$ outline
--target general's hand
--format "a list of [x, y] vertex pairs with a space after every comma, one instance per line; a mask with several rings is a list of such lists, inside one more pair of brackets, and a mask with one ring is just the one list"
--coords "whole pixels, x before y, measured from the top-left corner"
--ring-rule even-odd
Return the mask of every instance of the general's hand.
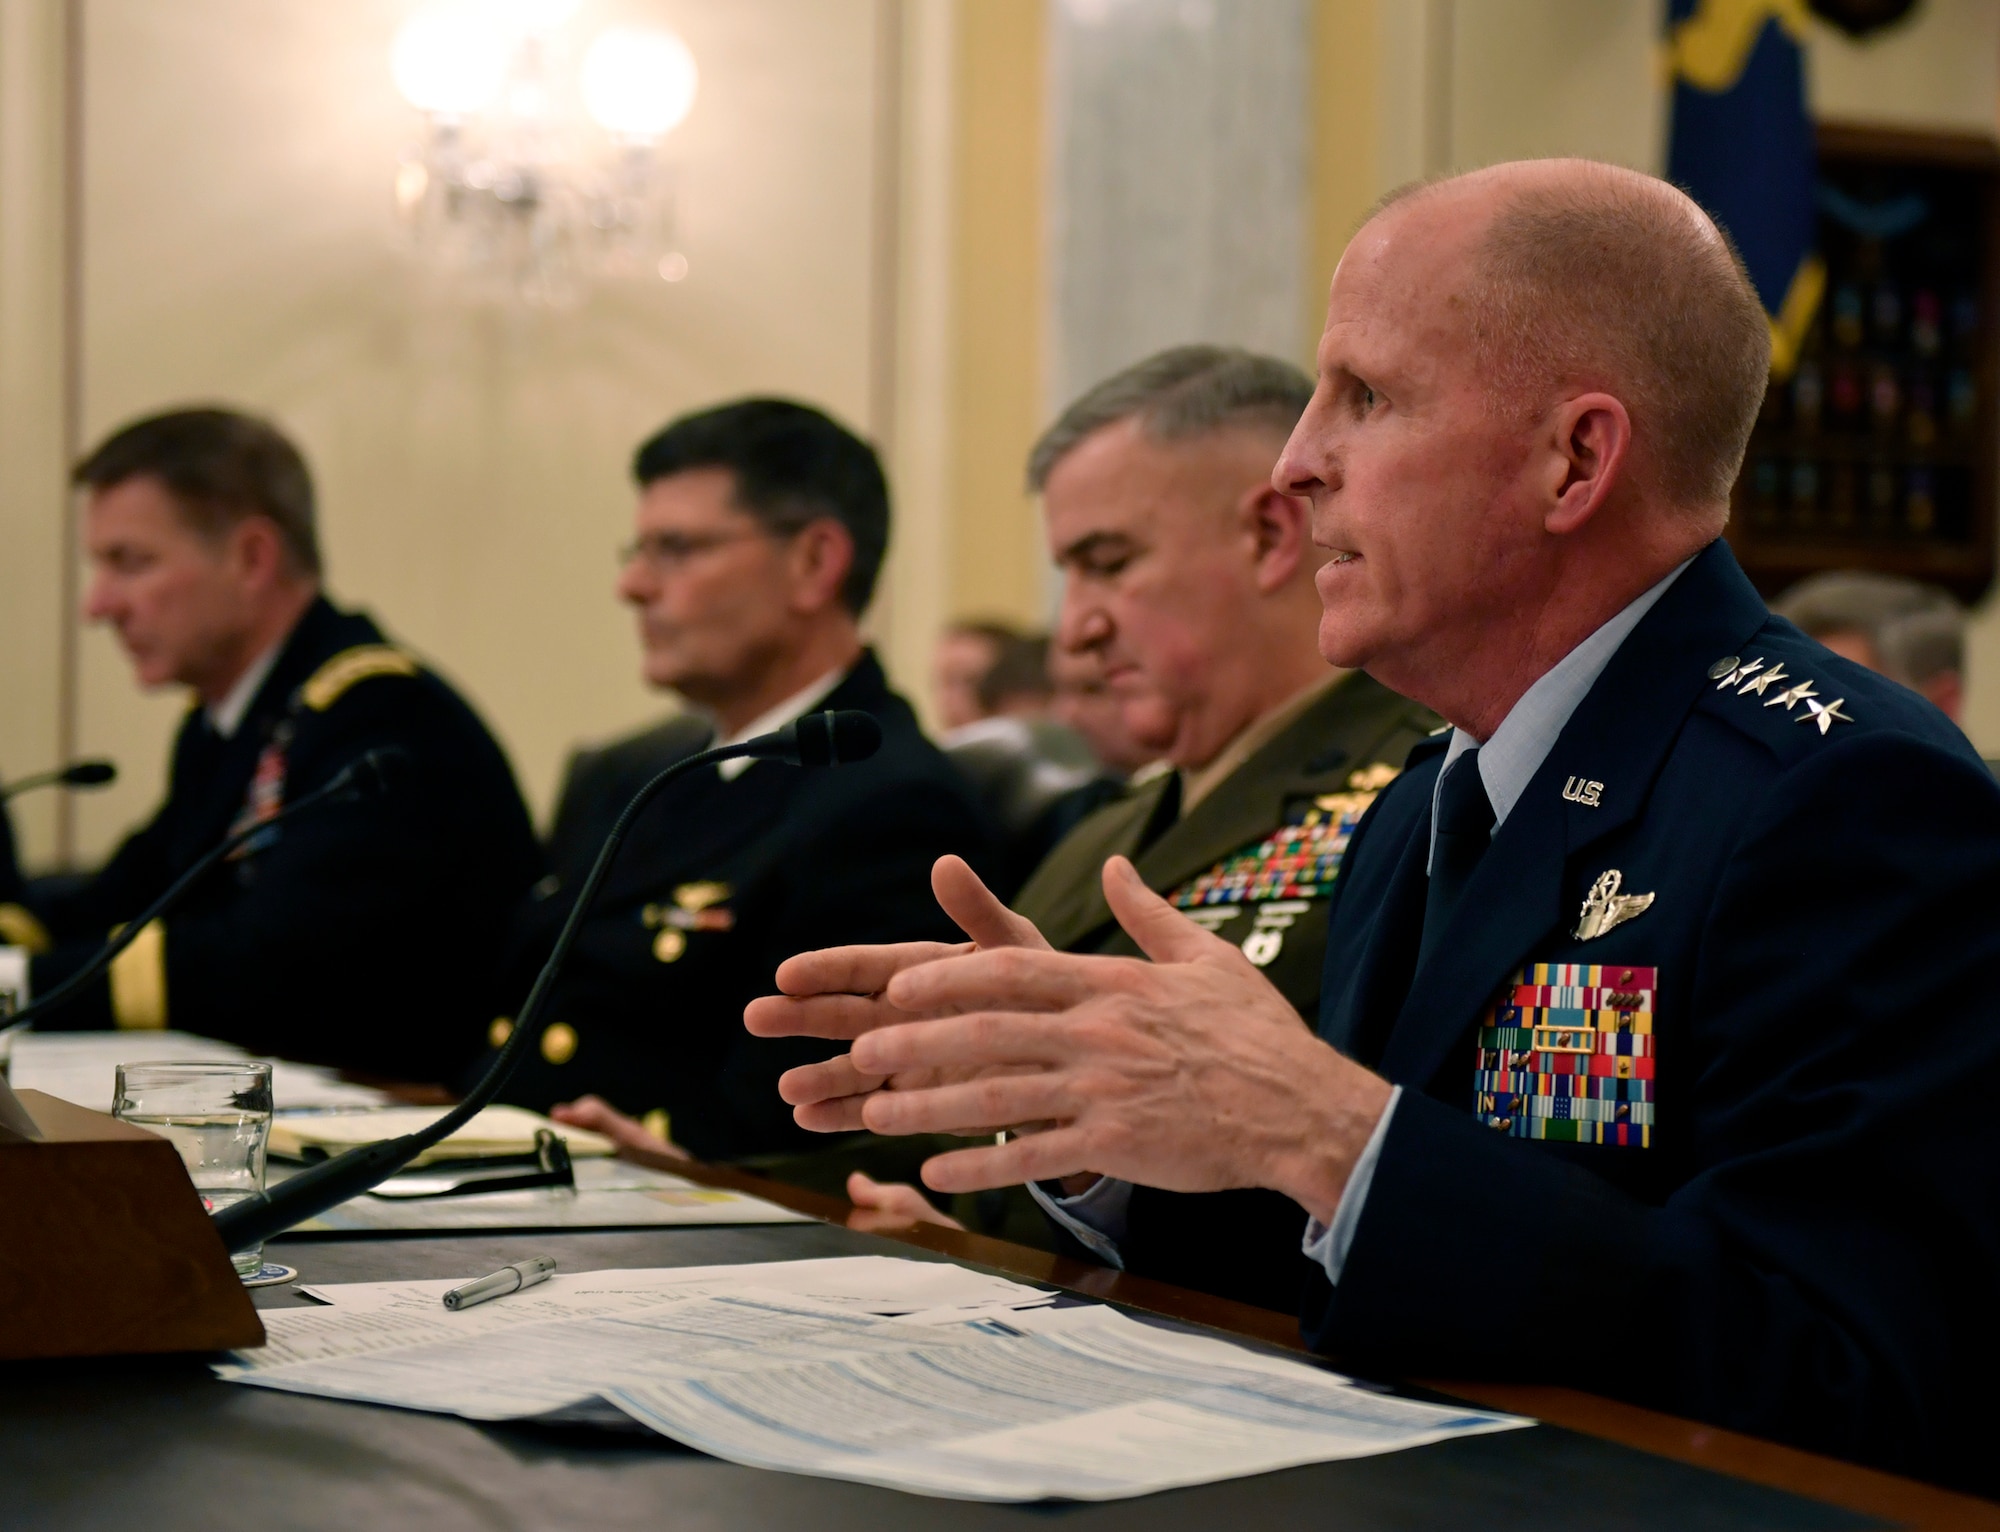
[[[903, 969], [887, 980], [886, 1000], [900, 1011], [932, 1018], [872, 1029], [854, 1042], [853, 1067], [872, 1077], [896, 1076], [899, 1088], [871, 1095], [862, 1105], [860, 1124], [885, 1135], [938, 1132], [969, 1136], [1031, 1121], [1054, 1125], [1005, 1144], [954, 1151], [927, 1161], [923, 1180], [938, 1191], [967, 1191], [1093, 1171], [1179, 1192], [1262, 1185], [1286, 1193], [1323, 1220], [1331, 1217], [1353, 1164], [1390, 1097], [1388, 1084], [1312, 1037], [1284, 998], [1233, 945], [1206, 933], [1145, 887], [1128, 861], [1115, 857], [1104, 866], [1104, 888], [1114, 915], [1152, 961], [1015, 950], [981, 952]], [[903, 1076], [976, 1077], [903, 1089]]]
[[903, 1183], [879, 1183], [860, 1170], [849, 1174], [846, 1190], [855, 1210], [846, 1218], [846, 1227], [863, 1232], [874, 1232], [907, 1227], [914, 1223], [927, 1223], [963, 1231], [964, 1225], [938, 1210], [915, 1188]]
[[[962, 859], [947, 855], [934, 864], [932, 885], [941, 907], [973, 940], [964, 944], [918, 943], [830, 948], [798, 955], [781, 964], [775, 977], [782, 994], [753, 1000], [745, 1010], [745, 1026], [752, 1034], [766, 1037], [803, 1036], [849, 1041], [877, 1028], [930, 1015], [953, 1015], [951, 1007], [915, 1012], [892, 1005], [883, 993], [894, 975], [922, 965], [1010, 946], [1051, 950], [1032, 923], [1006, 909]], [[860, 1129], [862, 1101], [885, 1086], [896, 1089], [943, 1082], [943, 1075], [913, 1073], [890, 1082], [887, 1075], [857, 1070], [850, 1055], [786, 1071], [779, 1081], [780, 1096], [794, 1107], [796, 1122], [811, 1130], [832, 1132]]]
[[617, 1144], [620, 1157], [657, 1168], [671, 1168], [693, 1158], [678, 1146], [651, 1133], [638, 1121], [626, 1115], [595, 1095], [588, 1095], [574, 1102], [559, 1104], [550, 1109], [555, 1121], [601, 1134]]

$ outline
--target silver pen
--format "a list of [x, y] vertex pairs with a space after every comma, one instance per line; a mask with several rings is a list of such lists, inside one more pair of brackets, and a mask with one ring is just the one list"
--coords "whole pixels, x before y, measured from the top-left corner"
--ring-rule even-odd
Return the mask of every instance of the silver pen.
[[443, 1304], [449, 1311], [461, 1310], [542, 1282], [557, 1270], [557, 1262], [552, 1257], [540, 1256], [509, 1265], [496, 1272], [447, 1291], [443, 1296]]

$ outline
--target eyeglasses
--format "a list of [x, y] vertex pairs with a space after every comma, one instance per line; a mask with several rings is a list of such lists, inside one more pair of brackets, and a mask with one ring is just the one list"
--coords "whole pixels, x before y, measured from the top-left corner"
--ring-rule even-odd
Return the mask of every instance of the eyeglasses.
[[732, 543], [763, 537], [768, 535], [759, 529], [701, 534], [658, 532], [644, 534], [618, 549], [619, 566], [624, 569], [636, 561], [642, 562], [653, 572], [664, 575], [676, 573], [701, 554]]

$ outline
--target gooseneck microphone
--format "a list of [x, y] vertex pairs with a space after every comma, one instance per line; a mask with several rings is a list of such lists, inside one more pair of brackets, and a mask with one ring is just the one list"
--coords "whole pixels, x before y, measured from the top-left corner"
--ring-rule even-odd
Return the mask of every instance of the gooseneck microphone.
[[477, 1085], [455, 1108], [421, 1131], [350, 1150], [314, 1165], [276, 1186], [217, 1211], [212, 1218], [231, 1253], [257, 1244], [382, 1182], [466, 1123], [493, 1100], [540, 1031], [541, 1012], [617, 852], [640, 811], [669, 783], [695, 769], [734, 758], [771, 759], [806, 767], [847, 765], [873, 756], [883, 740], [880, 725], [870, 714], [849, 710], [808, 714], [772, 734], [700, 752], [664, 768], [632, 797], [608, 833], [504, 1046]]
[[30, 775], [0, 786], [0, 803], [20, 794], [47, 786], [60, 786], [73, 789], [92, 789], [111, 784], [118, 775], [116, 766], [108, 760], [94, 759], [73, 762], [59, 768]]
[[125, 923], [91, 961], [9, 1019], [10, 1026], [26, 1025], [62, 1005], [105, 970], [115, 958], [131, 944], [150, 922], [175, 905], [186, 891], [223, 858], [259, 834], [289, 819], [331, 801], [367, 801], [388, 793], [410, 763], [408, 751], [392, 746], [369, 750], [338, 771], [324, 785], [284, 806], [278, 813], [231, 834], [195, 862], [134, 918]]

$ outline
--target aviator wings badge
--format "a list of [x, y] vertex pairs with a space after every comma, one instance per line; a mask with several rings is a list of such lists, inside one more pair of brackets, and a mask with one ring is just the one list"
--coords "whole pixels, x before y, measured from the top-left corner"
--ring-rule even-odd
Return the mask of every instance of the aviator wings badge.
[[1626, 895], [1619, 893], [1623, 873], [1612, 868], [1601, 874], [1592, 886], [1581, 909], [1579, 923], [1573, 933], [1576, 940], [1590, 940], [1643, 913], [1651, 906], [1655, 898], [1653, 893]]

